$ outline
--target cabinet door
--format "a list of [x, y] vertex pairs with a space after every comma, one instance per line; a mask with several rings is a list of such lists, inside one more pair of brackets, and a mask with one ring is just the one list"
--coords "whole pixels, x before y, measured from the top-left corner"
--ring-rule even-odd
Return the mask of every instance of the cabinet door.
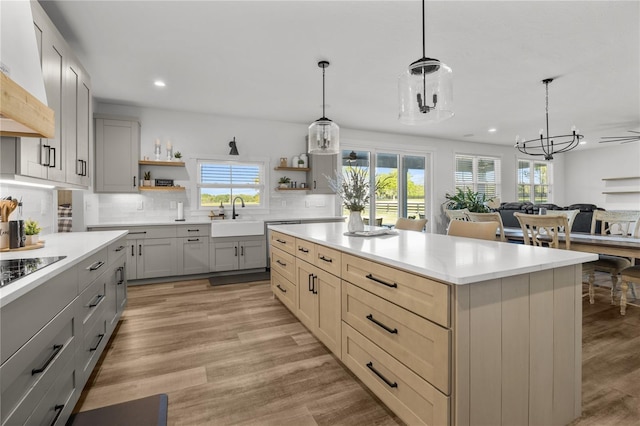
[[121, 315], [125, 308], [127, 303], [127, 265], [128, 264], [124, 263], [119, 266], [117, 270], [116, 291], [116, 309], [118, 317]]
[[339, 359], [341, 357], [341, 282], [339, 278], [327, 272], [317, 269], [316, 272], [317, 277], [315, 281], [317, 309], [318, 313], [316, 335]]
[[[138, 278], [151, 278], [158, 277], [173, 276], [177, 274], [177, 253], [176, 238], [161, 238], [159, 239], [151, 239], [139, 240], [138, 246], [142, 246], [138, 256]], [[139, 275], [142, 270], [142, 276]]]
[[252, 241], [244, 241], [240, 242], [240, 262], [239, 269], [247, 269], [262, 268], [266, 267], [266, 243], [264, 238], [260, 238]]
[[178, 273], [184, 275], [205, 273], [209, 272], [209, 242], [208, 238], [200, 237], [192, 237], [190, 238], [180, 238], [179, 241], [180, 247]]
[[95, 192], [108, 192], [131, 193], [138, 192], [138, 177], [137, 173], [138, 165], [140, 126], [138, 121], [118, 120], [99, 118], [95, 119], [96, 160], [95, 168], [96, 176]]
[[309, 173], [310, 177], [308, 181], [312, 193], [319, 194], [333, 194], [334, 192], [329, 186], [326, 176], [334, 177], [337, 167], [337, 155], [310, 155], [310, 167], [311, 169]]
[[297, 282], [297, 286], [298, 290], [297, 294], [296, 307], [298, 319], [311, 331], [315, 334], [317, 313], [317, 304], [314, 292], [314, 279], [317, 268], [303, 261], [296, 260]]
[[137, 265], [138, 253], [142, 251], [142, 240], [127, 240], [126, 266], [125, 268], [127, 280], [133, 280], [137, 279]]
[[89, 138], [91, 116], [90, 111], [90, 85], [87, 73], [81, 67], [77, 61], [69, 59], [66, 69], [65, 90], [65, 110], [64, 143], [66, 163], [65, 170], [66, 182], [85, 186], [89, 185]]
[[239, 266], [239, 247], [237, 242], [214, 242], [211, 245], [212, 252], [211, 254], [213, 261], [213, 271], [217, 272], [218, 271], [237, 270]]

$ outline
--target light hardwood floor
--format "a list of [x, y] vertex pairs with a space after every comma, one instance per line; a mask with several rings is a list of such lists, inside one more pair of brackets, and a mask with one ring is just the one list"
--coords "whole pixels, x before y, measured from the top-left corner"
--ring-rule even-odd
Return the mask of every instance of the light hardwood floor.
[[[232, 425], [245, 424], [268, 425], [394, 425], [402, 423], [319, 343], [280, 302], [272, 298], [268, 282], [261, 282], [210, 287], [207, 279], [129, 287], [129, 304], [111, 341], [74, 411], [83, 411], [159, 393], [167, 393], [169, 397], [168, 421], [172, 425]], [[629, 307], [626, 317], [620, 317], [618, 308], [609, 306], [607, 289], [597, 289], [595, 305], [583, 303], [583, 416], [572, 425], [640, 425], [640, 308]]]

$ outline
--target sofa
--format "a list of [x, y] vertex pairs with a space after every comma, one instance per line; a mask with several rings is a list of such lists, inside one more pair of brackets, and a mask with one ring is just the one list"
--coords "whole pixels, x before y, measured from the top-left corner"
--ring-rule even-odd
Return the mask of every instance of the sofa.
[[[513, 213], [518, 212], [528, 214], [539, 214], [540, 209], [544, 208], [548, 210], [579, 210], [572, 227], [571, 231], [575, 232], [590, 233], [593, 211], [598, 210], [605, 210], [592, 204], [574, 204], [564, 207], [558, 206], [554, 204], [539, 204], [515, 202], [502, 202], [497, 210], [500, 213], [504, 226], [518, 228], [520, 227], [519, 223]], [[596, 225], [596, 233], [600, 233], [600, 221]]]

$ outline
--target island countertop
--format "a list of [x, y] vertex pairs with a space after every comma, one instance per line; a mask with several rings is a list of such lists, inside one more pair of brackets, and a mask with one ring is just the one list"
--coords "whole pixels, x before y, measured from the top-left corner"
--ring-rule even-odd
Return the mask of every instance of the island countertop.
[[125, 231], [99, 231], [97, 232], [79, 232], [47, 234], [40, 238], [46, 243], [43, 248], [32, 250], [5, 252], [0, 253], [0, 259], [7, 259], [33, 258], [55, 256], [65, 256], [67, 257], [0, 288], [0, 308], [30, 291], [97, 252], [128, 233]]
[[598, 255], [573, 251], [530, 246], [504, 242], [483, 240], [411, 231], [398, 230], [396, 235], [387, 235], [372, 237], [346, 236], [347, 225], [343, 223], [318, 223], [314, 224], [279, 225], [269, 226], [270, 229], [358, 256], [451, 284], [462, 285], [583, 263], [598, 260]]

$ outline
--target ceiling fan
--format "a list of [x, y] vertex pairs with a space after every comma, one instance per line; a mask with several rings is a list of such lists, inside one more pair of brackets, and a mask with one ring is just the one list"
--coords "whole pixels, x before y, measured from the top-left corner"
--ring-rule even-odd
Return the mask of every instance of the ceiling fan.
[[354, 162], [355, 162], [358, 160], [364, 160], [368, 159], [366, 157], [358, 156], [356, 152], [353, 150], [347, 155], [342, 157], [342, 159], [349, 163]]
[[598, 143], [605, 143], [614, 142], [627, 143], [631, 142], [640, 141], [640, 132], [631, 130], [629, 130], [628, 133], [633, 133], [633, 135], [623, 136], [605, 136], [600, 138], [604, 140], [602, 140]]

